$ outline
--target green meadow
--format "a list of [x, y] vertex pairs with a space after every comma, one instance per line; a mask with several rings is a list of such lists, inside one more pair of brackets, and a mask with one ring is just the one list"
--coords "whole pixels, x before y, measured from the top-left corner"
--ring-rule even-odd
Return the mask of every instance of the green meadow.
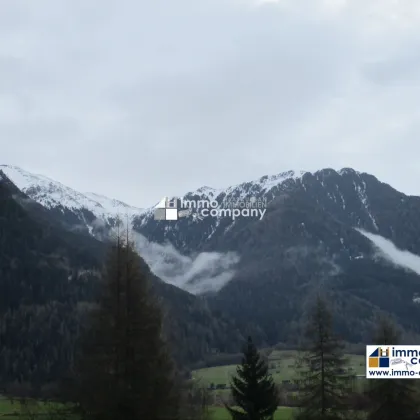
[[52, 415], [62, 408], [60, 405], [55, 403], [46, 403], [39, 402], [35, 400], [28, 400], [29, 404], [25, 406], [21, 404], [18, 400], [14, 400], [13, 404], [7, 397], [0, 396], [0, 417], [5, 419], [9, 419], [30, 420], [36, 418], [40, 420], [48, 420], [53, 418]]
[[[277, 384], [281, 384], [282, 382], [287, 380], [292, 381], [296, 375], [295, 363], [298, 353], [295, 351], [273, 351], [269, 357], [269, 370]], [[235, 374], [237, 365], [227, 365], [201, 369], [193, 371], [193, 379], [200, 379], [203, 385], [218, 384], [224, 384], [228, 385], [232, 375]], [[345, 356], [349, 359], [349, 366], [352, 370], [350, 371], [356, 375], [365, 375], [365, 356], [349, 354]]]
[[[280, 384], [284, 381], [292, 381], [296, 376], [295, 362], [298, 355], [297, 351], [273, 351], [269, 357], [269, 369], [275, 381]], [[200, 380], [201, 384], [207, 386], [213, 383], [215, 386], [219, 384], [224, 384], [228, 386], [232, 375], [236, 372], [236, 365], [227, 365], [208, 368], [200, 369], [193, 372], [193, 378]], [[17, 400], [12, 404], [10, 400], [0, 396], [0, 417], [22, 419], [28, 419], [31, 417], [24, 414], [24, 410], [21, 405]], [[363, 375], [365, 372], [365, 356], [347, 355], [352, 373], [356, 375]], [[230, 416], [225, 408], [215, 406], [210, 408], [212, 420], [229, 420]], [[279, 407], [274, 419], [277, 420], [288, 420], [293, 418], [293, 413], [295, 409], [290, 407]], [[47, 419], [48, 415], [41, 415], [47, 411], [47, 407], [42, 403], [32, 402], [32, 410], [37, 407], [37, 419]], [[230, 391], [227, 389], [212, 391], [222, 397], [226, 397]]]
[[[296, 360], [299, 352], [287, 350], [289, 351], [273, 351], [270, 355], [268, 359], [269, 370], [276, 383], [280, 384], [284, 381], [293, 381], [296, 377]], [[202, 385], [208, 386], [213, 383], [215, 386], [223, 384], [229, 386], [230, 379], [236, 372], [237, 365], [226, 365], [200, 369], [193, 371], [193, 378], [199, 380]], [[365, 356], [357, 355], [347, 354], [348, 364], [351, 373], [355, 375], [365, 375]], [[287, 420], [292, 419], [295, 408], [289, 407], [279, 407], [274, 420]], [[229, 420], [230, 416], [224, 407], [214, 407], [212, 410], [212, 420]], [[218, 389], [211, 392], [217, 396], [219, 401], [226, 401], [229, 394], [229, 389]], [[363, 379], [359, 384], [363, 384]]]
[[[19, 402], [16, 402], [12, 405], [10, 401], [7, 399], [0, 397], [0, 417], [24, 420], [28, 419], [29, 420], [30, 416], [26, 415], [21, 411]], [[211, 420], [230, 420], [230, 417], [226, 409], [222, 407], [211, 407]], [[288, 407], [280, 407], [275, 415], [274, 420], [287, 420], [292, 419], [293, 409]], [[39, 419], [46, 419], [50, 417], [46, 415], [42, 415], [42, 411], [45, 411], [45, 407], [42, 403], [38, 404], [39, 408], [39, 413], [36, 417]]]

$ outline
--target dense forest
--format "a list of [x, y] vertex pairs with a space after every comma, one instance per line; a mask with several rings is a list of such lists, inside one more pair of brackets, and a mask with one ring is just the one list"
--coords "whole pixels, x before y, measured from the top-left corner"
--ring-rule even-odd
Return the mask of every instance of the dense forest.
[[[85, 315], [97, 300], [102, 280], [104, 258], [108, 246], [92, 238], [64, 230], [54, 219], [49, 220], [43, 208], [32, 203], [3, 176], [0, 186], [0, 381], [3, 386], [15, 382], [29, 382], [38, 386], [45, 386], [61, 377], [63, 370], [73, 362], [75, 343], [85, 324]], [[169, 340], [174, 343], [173, 352], [177, 360], [185, 366], [200, 360], [216, 351], [231, 352], [238, 350], [243, 337], [232, 321], [221, 313], [212, 312], [203, 300], [163, 282], [152, 274], [144, 261], [140, 260], [145, 274], [149, 279], [164, 311], [164, 329]]]

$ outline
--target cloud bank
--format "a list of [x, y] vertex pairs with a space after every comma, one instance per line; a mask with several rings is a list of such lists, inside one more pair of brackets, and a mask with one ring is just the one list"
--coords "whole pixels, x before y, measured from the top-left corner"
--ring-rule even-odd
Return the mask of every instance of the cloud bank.
[[368, 232], [361, 229], [355, 229], [371, 241], [377, 250], [377, 257], [384, 259], [389, 262], [398, 267], [400, 267], [420, 275], [420, 256], [412, 253], [406, 250], [402, 250], [398, 248], [389, 240], [379, 235]]
[[166, 195], [180, 195], [203, 185], [222, 187], [295, 168], [312, 171], [325, 167], [350, 167], [372, 173], [406, 193], [418, 194], [420, 171], [418, 163], [420, 120], [420, 2], [416, 0], [175, 0], [165, 1], [127, 0], [120, 2], [105, 0], [1, 0], [0, 24], [0, 144], [3, 162], [17, 165], [35, 173], [43, 173], [79, 191], [94, 191], [144, 208]]
[[217, 292], [232, 279], [235, 273], [236, 265], [240, 259], [238, 255], [234, 253], [203, 252], [190, 256], [186, 256], [177, 251], [171, 243], [161, 244], [151, 242], [141, 234], [131, 231], [130, 236], [133, 241], [139, 253], [150, 267], [153, 273], [164, 281], [174, 285], [194, 294], [201, 294], [211, 292]]

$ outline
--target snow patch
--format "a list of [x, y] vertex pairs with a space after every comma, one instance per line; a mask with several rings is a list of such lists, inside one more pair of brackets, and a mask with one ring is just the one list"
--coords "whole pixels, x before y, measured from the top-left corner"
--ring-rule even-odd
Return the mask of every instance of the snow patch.
[[65, 208], [74, 211], [88, 210], [97, 218], [104, 220], [114, 219], [118, 217], [132, 217], [143, 214], [144, 210], [139, 208], [133, 207], [123, 202], [100, 195], [92, 193], [81, 193], [75, 190], [45, 176], [31, 173], [24, 170], [16, 166], [0, 165], [0, 168], [6, 175], [21, 191], [40, 204], [49, 209], [59, 208], [63, 213]]
[[366, 190], [366, 184], [363, 180], [363, 189], [360, 185], [356, 185], [353, 181], [353, 184], [358, 195], [360, 200], [362, 203], [367, 214], [371, 220], [373, 225], [377, 231], [379, 229], [375, 219], [371, 213], [370, 210], [367, 197]]

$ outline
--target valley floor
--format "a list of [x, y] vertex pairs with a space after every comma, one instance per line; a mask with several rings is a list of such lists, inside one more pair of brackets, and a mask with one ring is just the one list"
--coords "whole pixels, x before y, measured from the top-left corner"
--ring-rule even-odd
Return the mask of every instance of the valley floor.
[[[19, 402], [16, 402], [13, 404], [7, 399], [0, 397], [0, 417], [6, 418], [12, 418], [22, 420], [26, 420], [34, 417], [27, 414], [20, 406]], [[230, 420], [230, 416], [226, 409], [222, 407], [211, 407], [211, 420]], [[274, 420], [287, 420], [292, 419], [293, 413], [294, 408], [284, 407], [280, 407], [275, 415]], [[50, 418], [48, 414], [42, 415], [43, 408], [41, 403], [39, 406], [39, 411], [36, 415], [36, 418], [41, 420], [45, 418], [45, 420]]]
[[[296, 375], [295, 361], [298, 356], [297, 351], [288, 350], [286, 351], [274, 351], [270, 354], [268, 362], [270, 372], [275, 382], [281, 385], [283, 381], [293, 381]], [[203, 384], [208, 386], [212, 384], [216, 387], [218, 385], [224, 385], [228, 386], [230, 381], [231, 376], [235, 374], [237, 365], [225, 365], [199, 369], [193, 372], [193, 378], [201, 380]], [[355, 375], [365, 375], [365, 356], [348, 354], [348, 364], [351, 369], [351, 373]]]
[[[280, 385], [285, 381], [292, 381], [295, 377], [295, 362], [298, 355], [297, 351], [274, 351], [270, 354], [268, 363], [270, 368], [270, 372], [277, 383]], [[193, 372], [193, 378], [199, 379], [202, 384], [207, 387], [212, 384], [215, 388], [225, 387], [229, 386], [231, 376], [236, 372], [236, 365], [226, 365], [200, 369]], [[0, 417], [22, 419], [30, 418], [25, 413], [25, 409], [17, 400], [12, 404], [10, 400], [0, 396]], [[365, 357], [357, 355], [348, 355], [349, 365], [353, 374], [362, 376], [365, 372]], [[212, 414], [212, 420], [231, 420], [228, 411], [222, 406], [212, 406], [210, 410]], [[276, 413], [274, 420], [287, 420], [292, 419], [295, 408], [289, 407], [280, 407]], [[221, 388], [210, 392], [214, 395], [220, 397], [215, 400], [226, 401], [230, 393], [228, 389]], [[37, 411], [37, 418], [41, 420], [44, 416], [41, 414], [47, 410], [45, 405], [41, 403], [35, 403], [35, 406], [29, 407], [29, 410]]]

